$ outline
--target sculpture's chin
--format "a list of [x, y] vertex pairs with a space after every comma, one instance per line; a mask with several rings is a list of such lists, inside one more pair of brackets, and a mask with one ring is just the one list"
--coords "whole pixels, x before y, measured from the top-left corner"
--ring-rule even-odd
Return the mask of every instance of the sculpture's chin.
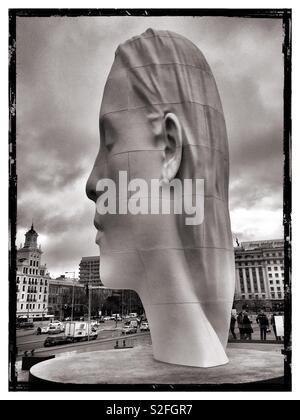
[[102, 282], [105, 287], [115, 289], [125, 289], [138, 290], [144, 276], [143, 268], [138, 255], [134, 252], [121, 252], [104, 250], [101, 246], [100, 269], [100, 277]]

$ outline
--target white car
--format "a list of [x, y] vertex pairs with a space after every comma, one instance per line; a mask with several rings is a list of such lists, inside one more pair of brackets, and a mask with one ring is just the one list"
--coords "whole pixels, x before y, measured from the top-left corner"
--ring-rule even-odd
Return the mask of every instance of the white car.
[[63, 332], [65, 329], [65, 327], [63, 323], [59, 321], [53, 321], [53, 322], [49, 324], [48, 329], [48, 333], [51, 334], [55, 334]]
[[45, 326], [41, 327], [41, 334], [47, 334], [49, 330], [49, 326]]

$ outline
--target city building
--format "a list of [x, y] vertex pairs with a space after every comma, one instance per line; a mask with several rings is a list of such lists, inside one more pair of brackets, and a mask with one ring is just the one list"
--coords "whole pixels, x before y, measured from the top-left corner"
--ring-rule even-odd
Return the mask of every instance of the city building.
[[140, 299], [136, 292], [132, 290], [118, 290], [105, 288], [100, 278], [100, 256], [89, 256], [85, 257], [82, 257], [79, 267], [79, 282], [84, 285], [99, 286], [104, 287], [101, 289], [91, 291], [92, 295], [92, 310], [95, 315], [96, 309], [105, 315], [116, 312], [122, 314], [126, 314], [134, 311], [143, 312], [143, 307]]
[[[235, 267], [236, 277], [235, 300], [236, 303], [246, 303], [253, 307], [257, 306], [263, 306], [272, 310], [283, 304], [284, 294], [284, 240], [266, 240], [264, 241], [255, 241], [243, 242], [234, 248], [235, 256]], [[258, 304], [259, 301], [263, 301]]]
[[17, 317], [40, 318], [48, 314], [48, 304], [49, 284], [50, 276], [47, 270], [46, 264], [41, 264], [41, 258], [42, 252], [41, 247], [37, 243], [38, 233], [34, 230], [33, 223], [31, 228], [25, 235], [25, 244], [17, 250], [17, 275], [16, 279], [17, 287]]
[[78, 279], [65, 277], [65, 275], [61, 275], [61, 276], [55, 279], [49, 279], [49, 286], [48, 309], [49, 315], [54, 315], [55, 318], [62, 319], [67, 317], [71, 315], [72, 311], [72, 303], [74, 307], [73, 312], [74, 317], [81, 315], [85, 312], [85, 308], [87, 301], [85, 290], [85, 286], [79, 283]]
[[81, 261], [79, 265], [79, 282], [83, 284], [87, 284], [101, 286], [103, 285], [100, 279], [100, 274], [99, 270], [100, 258], [99, 256], [90, 256], [86, 257], [82, 257]]

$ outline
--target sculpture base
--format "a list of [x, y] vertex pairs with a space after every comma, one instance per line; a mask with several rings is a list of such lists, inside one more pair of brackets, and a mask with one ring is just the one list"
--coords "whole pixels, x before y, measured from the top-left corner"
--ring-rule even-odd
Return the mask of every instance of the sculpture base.
[[277, 377], [277, 383], [283, 380], [283, 358], [279, 350], [263, 351], [255, 349], [237, 348], [232, 347], [226, 350], [230, 362], [226, 365], [210, 368], [199, 368], [169, 364], [154, 360], [151, 345], [140, 346], [130, 349], [97, 351], [69, 356], [64, 356], [37, 364], [30, 369], [30, 381], [37, 390], [38, 385], [51, 385], [54, 390], [56, 386], [63, 385], [67, 387], [71, 385], [81, 386], [86, 385], [102, 385], [101, 389], [105, 389], [105, 386], [119, 384], [127, 385], [142, 384], [199, 384], [211, 385], [230, 384], [241, 384], [273, 380]]

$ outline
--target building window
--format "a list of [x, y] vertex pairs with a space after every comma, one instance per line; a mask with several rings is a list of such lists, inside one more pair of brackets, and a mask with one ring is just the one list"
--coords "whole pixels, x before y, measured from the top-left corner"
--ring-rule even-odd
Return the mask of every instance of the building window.
[[25, 291], [25, 285], [23, 285], [22, 291]]
[[242, 279], [240, 279], [240, 283], [241, 291], [244, 292], [245, 292], [244, 284]]
[[268, 267], [268, 271], [271, 271], [271, 267]]
[[268, 274], [269, 278], [272, 278], [272, 273], [270, 273]]
[[33, 309], [35, 309], [35, 304], [32, 305]]
[[22, 294], [22, 301], [24, 298], [24, 294]]
[[262, 294], [262, 299], [266, 299], [266, 298], [265, 294]]
[[277, 287], [277, 291], [281, 292], [279, 291], [281, 291], [281, 287]]
[[273, 284], [273, 280], [269, 280], [271, 281], [268, 283]]
[[245, 295], [242, 295], [242, 300], [245, 300]]
[[274, 299], [275, 299], [275, 293], [271, 293], [271, 298]]
[[278, 269], [277, 265], [276, 267], [275, 265], [274, 270], [277, 271]]
[[277, 277], [278, 279], [279, 275], [278, 273], [277, 273], [275, 273], [275, 277]]
[[282, 297], [282, 293], [280, 292], [278, 292], [278, 298], [281, 299]]
[[274, 287], [270, 287], [270, 290], [273, 291], [274, 291]]
[[45, 306], [47, 305], [43, 304], [43, 308], [47, 307]]
[[278, 280], [276, 280], [276, 284], [280, 284], [280, 281]]
[[22, 303], [20, 307], [22, 311], [23, 308], [23, 304]]

